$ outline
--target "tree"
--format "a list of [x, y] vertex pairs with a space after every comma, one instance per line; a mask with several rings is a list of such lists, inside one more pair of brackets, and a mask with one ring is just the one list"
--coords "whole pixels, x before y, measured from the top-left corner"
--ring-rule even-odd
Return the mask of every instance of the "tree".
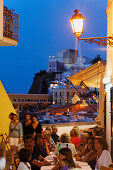
[[101, 55], [98, 55], [91, 61], [92, 65], [98, 62], [99, 61], [101, 61], [103, 59], [99, 56]]

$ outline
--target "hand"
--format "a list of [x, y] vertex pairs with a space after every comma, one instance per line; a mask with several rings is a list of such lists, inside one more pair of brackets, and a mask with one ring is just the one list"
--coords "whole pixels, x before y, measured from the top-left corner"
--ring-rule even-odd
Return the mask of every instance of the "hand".
[[44, 164], [47, 165], [51, 165], [51, 162], [50, 162], [45, 159], [44, 160]]
[[77, 154], [76, 159], [78, 161], [82, 160], [81, 159]]

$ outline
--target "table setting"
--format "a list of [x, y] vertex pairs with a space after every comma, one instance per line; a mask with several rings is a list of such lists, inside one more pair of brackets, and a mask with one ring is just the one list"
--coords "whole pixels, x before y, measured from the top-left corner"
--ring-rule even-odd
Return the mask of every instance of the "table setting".
[[[50, 170], [55, 166], [55, 162], [54, 157], [55, 157], [57, 156], [53, 154], [55, 153], [52, 153], [46, 157], [44, 158], [52, 164], [48, 166], [43, 166], [42, 165], [41, 170]], [[88, 164], [89, 163], [85, 162], [76, 161], [75, 157], [73, 160], [74, 160], [75, 164], [81, 167], [82, 168], [71, 168], [68, 170], [92, 170]]]

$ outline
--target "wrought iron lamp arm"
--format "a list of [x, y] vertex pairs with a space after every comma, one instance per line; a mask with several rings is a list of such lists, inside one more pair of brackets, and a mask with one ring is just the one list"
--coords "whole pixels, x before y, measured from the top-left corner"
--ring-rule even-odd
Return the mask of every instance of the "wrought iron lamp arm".
[[96, 44], [102, 46], [100, 45], [104, 46], [108, 46], [106, 45], [108, 44], [113, 47], [113, 36], [108, 36], [110, 37], [97, 37], [83, 38], [79, 38], [79, 42], [81, 40], [85, 40], [85, 42], [87, 42], [91, 44], [96, 43]]

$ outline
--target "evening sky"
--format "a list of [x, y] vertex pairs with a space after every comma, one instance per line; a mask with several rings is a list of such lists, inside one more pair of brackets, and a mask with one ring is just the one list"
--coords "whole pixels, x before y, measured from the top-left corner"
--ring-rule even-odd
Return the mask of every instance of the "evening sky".
[[[4, 5], [8, 7], [8, 9], [14, 9], [17, 14], [19, 14], [19, 42], [17, 47], [0, 47], [0, 54], [1, 58], [0, 63], [0, 80], [2, 81], [3, 85], [8, 93], [27, 93], [31, 85], [33, 80], [34, 74], [42, 70], [47, 70], [48, 66], [48, 60], [49, 56], [55, 56], [58, 51], [65, 49], [75, 49], [75, 37], [73, 33], [72, 34], [72, 29], [69, 20], [74, 13], [73, 11], [78, 8], [85, 18], [85, 23], [83, 36], [81, 37], [106, 36], [107, 28], [107, 21], [105, 17], [106, 12], [107, 0], [33, 0], [35, 1], [27, 0], [4, 0]], [[84, 42], [81, 42], [81, 52], [83, 56], [87, 56], [93, 58], [100, 54], [102, 58], [106, 58], [106, 47], [99, 47], [96, 45], [90, 45]]]

